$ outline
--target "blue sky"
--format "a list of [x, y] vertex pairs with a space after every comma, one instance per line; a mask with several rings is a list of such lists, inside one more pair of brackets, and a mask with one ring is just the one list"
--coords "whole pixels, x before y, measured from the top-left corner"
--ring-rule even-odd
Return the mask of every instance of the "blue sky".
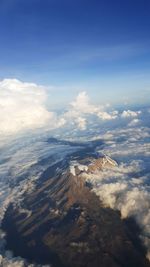
[[0, 3], [0, 79], [7, 78], [16, 78], [25, 81], [38, 83], [55, 87], [49, 91], [55, 97], [57, 103], [68, 101], [77, 92], [84, 89], [96, 100], [102, 102], [123, 102], [127, 101], [132, 102], [143, 103], [148, 101], [150, 82], [150, 6], [149, 0], [128, 0], [124, 1], [118, 0], [91, 0], [70, 0], [1, 0]]

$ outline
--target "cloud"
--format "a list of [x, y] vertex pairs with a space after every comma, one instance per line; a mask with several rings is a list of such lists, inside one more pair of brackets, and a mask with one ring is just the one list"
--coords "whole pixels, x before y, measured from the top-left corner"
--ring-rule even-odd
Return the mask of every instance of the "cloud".
[[37, 129], [39, 128], [46, 127], [49, 129], [55, 129], [69, 124], [77, 126], [79, 129], [84, 130], [86, 129], [86, 120], [85, 116], [93, 114], [103, 120], [107, 120], [115, 118], [117, 114], [109, 113], [103, 110], [103, 107], [101, 107], [90, 104], [90, 100], [89, 97], [85, 91], [79, 93], [74, 101], [71, 102], [68, 110], [66, 113], [59, 115], [56, 113], [49, 111], [46, 106], [46, 101], [48, 97], [46, 93], [45, 88], [36, 84], [32, 83], [22, 82], [16, 79], [5, 79], [0, 82], [0, 136], [13, 135], [24, 131]]
[[42, 86], [32, 83], [22, 82], [16, 79], [5, 79], [0, 82], [0, 137], [2, 140], [2, 136], [10, 136], [30, 130], [42, 129], [45, 128], [48, 130], [52, 130], [60, 128], [71, 128], [75, 130], [77, 129], [85, 131], [93, 121], [99, 120], [101, 123], [106, 122], [117, 119], [131, 118], [132, 120], [129, 124], [130, 127], [135, 126], [140, 122], [137, 117], [141, 114], [141, 111], [133, 111], [128, 109], [121, 112], [112, 109], [106, 105], [95, 105], [90, 102], [90, 99], [86, 91], [79, 92], [75, 99], [69, 104], [67, 111], [60, 113], [50, 111], [52, 107], [47, 107], [46, 103], [48, 99], [48, 95], [46, 93], [46, 89]]
[[90, 103], [90, 99], [86, 92], [84, 91], [82, 92], [80, 92], [77, 96], [75, 100], [70, 104], [73, 110], [75, 110], [79, 112], [84, 113], [92, 114], [98, 111], [98, 108], [95, 106], [91, 104]]
[[91, 103], [88, 94], [84, 91], [80, 92], [76, 97], [70, 104], [66, 112], [59, 114], [55, 112], [50, 111], [46, 106], [46, 101], [48, 100], [48, 96], [44, 87], [33, 83], [22, 82], [16, 79], [5, 79], [2, 81], [0, 81], [0, 136], [11, 135], [21, 133], [28, 130], [42, 129], [44, 127], [50, 130], [60, 128], [71, 127], [75, 129], [85, 130], [92, 121], [97, 119], [102, 122], [114, 120], [118, 118], [135, 118], [130, 122], [129, 126], [133, 126], [138, 123], [138, 119], [136, 117], [142, 112], [138, 111], [124, 110], [121, 114], [116, 110], [112, 110], [106, 105], [95, 105]]
[[0, 255], [0, 266], [3, 267], [51, 267], [51, 265], [31, 264], [30, 264], [24, 259], [20, 257], [13, 257], [13, 253], [10, 251], [6, 251], [5, 254], [5, 256]]
[[129, 127], [137, 125], [140, 121], [139, 119], [133, 119], [128, 125]]
[[84, 130], [86, 129], [86, 126], [87, 122], [85, 118], [79, 117], [75, 119], [75, 123], [76, 122], [79, 129]]
[[67, 122], [65, 123], [70, 123], [77, 126], [80, 130], [84, 130], [87, 128], [87, 124], [92, 120], [90, 116], [93, 116], [98, 119], [102, 121], [113, 120], [117, 118], [118, 116], [118, 111], [109, 111], [108, 113], [107, 109], [106, 111], [107, 105], [103, 106], [94, 105], [90, 103], [90, 99], [86, 92], [84, 91], [78, 94], [74, 101], [71, 102], [70, 105], [69, 109], [63, 115], [63, 119]]
[[97, 116], [101, 119], [105, 121], [106, 120], [112, 120], [117, 118], [118, 116], [118, 111], [109, 112], [109, 113], [105, 111], [98, 111]]
[[103, 120], [109, 120], [117, 118], [118, 112], [118, 111], [107, 112], [105, 109], [106, 109], [107, 105], [105, 106], [98, 106], [90, 104], [90, 99], [86, 92], [84, 91], [78, 94], [75, 100], [76, 101], [71, 102], [71, 105], [72, 109], [78, 112], [85, 114], [93, 114], [97, 116], [99, 118]]
[[105, 149], [105, 153], [108, 154], [113, 157], [122, 158], [125, 160], [132, 157], [136, 158], [139, 157], [139, 158], [148, 157], [150, 154], [150, 144], [148, 140], [149, 140], [150, 136], [150, 131], [148, 127], [144, 127], [137, 125], [137, 127], [127, 127], [130, 125], [127, 125], [123, 128], [117, 128], [110, 131], [107, 131], [104, 135], [100, 135], [99, 137], [105, 140], [106, 145]]
[[134, 111], [128, 110], [124, 110], [121, 115], [122, 118], [124, 118], [137, 117], [140, 113], [141, 115], [141, 111]]
[[45, 107], [46, 95], [44, 88], [33, 83], [25, 83], [15, 79], [5, 79], [0, 82], [0, 134], [6, 135], [7, 134], [12, 134], [17, 133], [23, 130], [34, 129], [45, 126], [48, 121], [54, 119], [54, 115], [53, 112], [49, 112]]

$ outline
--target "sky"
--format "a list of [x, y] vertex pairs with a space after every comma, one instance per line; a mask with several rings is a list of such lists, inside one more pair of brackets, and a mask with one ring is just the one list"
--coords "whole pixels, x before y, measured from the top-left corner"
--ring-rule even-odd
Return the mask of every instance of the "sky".
[[[16, 199], [27, 190], [25, 181], [21, 182], [17, 188], [12, 189], [11, 178], [24, 176], [26, 180], [26, 173], [33, 180], [45, 170], [51, 162], [52, 152], [54, 156], [64, 157], [69, 148], [66, 144], [57, 150], [57, 145], [47, 143], [47, 138], [53, 136], [59, 139], [79, 141], [96, 140], [103, 140], [105, 145], [103, 152], [117, 159], [119, 166], [113, 173], [105, 172], [99, 178], [93, 177], [93, 184], [97, 195], [101, 197], [104, 204], [120, 211], [123, 218], [134, 215], [143, 232], [142, 238], [147, 248], [147, 256], [150, 260], [150, 232], [149, 223], [150, 219], [149, 168], [149, 141], [150, 137], [149, 122], [150, 108], [148, 108], [150, 91], [150, 0], [0, 0], [0, 150], [0, 186], [1, 220], [9, 201]], [[20, 264], [5, 253], [4, 260], [0, 254], [0, 260], [4, 266], [24, 266], [20, 257]], [[0, 251], [3, 237], [0, 230]]]
[[150, 83], [150, 6], [149, 0], [128, 0], [124, 1], [116, 0], [75, 0], [0, 0], [0, 80], [7, 78], [14, 78], [26, 82], [30, 82], [47, 86], [49, 94], [49, 101], [58, 106], [71, 100], [74, 95], [85, 89], [94, 101], [104, 103], [108, 102], [119, 103], [148, 103]]

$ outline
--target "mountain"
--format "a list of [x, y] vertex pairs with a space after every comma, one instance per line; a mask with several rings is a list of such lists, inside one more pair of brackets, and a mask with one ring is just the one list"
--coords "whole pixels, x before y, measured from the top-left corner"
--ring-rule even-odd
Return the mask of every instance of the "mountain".
[[150, 265], [145, 256], [146, 252], [138, 237], [140, 230], [133, 219], [127, 220], [122, 220], [119, 212], [104, 207], [99, 199], [91, 189], [91, 185], [85, 179], [83, 174], [89, 174], [94, 172], [101, 171], [105, 168], [113, 168], [118, 165], [114, 160], [103, 154], [100, 158], [90, 157], [86, 157], [79, 160], [74, 158], [67, 162], [64, 160], [49, 168], [47, 173], [37, 181], [33, 191], [24, 193], [22, 200], [17, 204], [10, 204], [3, 219], [2, 228], [7, 232], [7, 248], [12, 250], [16, 256], [21, 256], [25, 258], [30, 262], [35, 262], [38, 264], [51, 264], [55, 267], [150, 267]]

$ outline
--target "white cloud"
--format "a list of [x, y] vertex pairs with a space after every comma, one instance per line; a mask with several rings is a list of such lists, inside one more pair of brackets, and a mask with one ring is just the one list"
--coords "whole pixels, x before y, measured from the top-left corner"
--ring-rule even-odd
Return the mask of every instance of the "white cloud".
[[[106, 132], [104, 135], [100, 136], [102, 138], [106, 141], [107, 147], [105, 147], [105, 153], [110, 155], [110, 156], [119, 158], [123, 156], [126, 159], [132, 157], [138, 157], [143, 158], [144, 156], [148, 157], [150, 154], [150, 143], [146, 141], [145, 142], [145, 138], [147, 141], [150, 137], [150, 132], [148, 127], [144, 127], [140, 126], [142, 127], [133, 127], [135, 128], [129, 127], [125, 127], [120, 129], [120, 128]], [[122, 141], [121, 142], [117, 142], [118, 138], [122, 139]]]
[[86, 130], [88, 124], [92, 122], [93, 118], [98, 119], [102, 122], [112, 120], [119, 118], [134, 118], [129, 124], [130, 127], [135, 126], [139, 122], [137, 118], [141, 111], [124, 110], [121, 114], [115, 110], [108, 110], [108, 106], [95, 105], [90, 103], [90, 99], [85, 91], [79, 93], [75, 99], [75, 100], [71, 102], [68, 109], [65, 113], [59, 114], [49, 111], [46, 106], [46, 102], [48, 99], [45, 88], [34, 83], [30, 83], [22, 82], [16, 79], [5, 79], [2, 81], [0, 81], [0, 137], [8, 135], [11, 135], [25, 131], [45, 127], [49, 130], [67, 126], [68, 127], [74, 127], [75, 129]]
[[85, 130], [86, 129], [86, 125], [87, 123], [86, 119], [82, 117], [79, 117], [75, 119], [75, 123], [76, 122], [79, 129], [81, 130]]
[[51, 267], [51, 265], [47, 265], [35, 264], [29, 264], [27, 261], [20, 257], [13, 257], [13, 253], [10, 251], [6, 251], [5, 254], [5, 256], [0, 255], [0, 266], [3, 267]]
[[109, 113], [105, 111], [98, 111], [97, 115], [100, 119], [105, 120], [109, 120], [116, 119], [118, 115], [118, 111], [109, 112]]
[[82, 92], [80, 92], [77, 96], [75, 100], [70, 104], [73, 109], [74, 110], [79, 111], [77, 112], [92, 114], [98, 111], [98, 108], [95, 106], [91, 104], [90, 103], [90, 99], [86, 92], [84, 91]]
[[141, 111], [134, 111], [128, 110], [124, 110], [121, 115], [122, 118], [124, 118], [137, 117], [140, 113], [141, 115]]
[[85, 116], [93, 114], [103, 120], [114, 119], [118, 114], [113, 112], [111, 113], [104, 111], [102, 106], [97, 106], [90, 104], [90, 99], [86, 92], [80, 92], [77, 96], [75, 100], [71, 102], [70, 107], [67, 112], [58, 116], [56, 113], [49, 111], [46, 107], [47, 94], [44, 87], [38, 85], [33, 83], [22, 82], [16, 79], [5, 79], [0, 82], [0, 136], [12, 135], [27, 130], [35, 129], [43, 127], [47, 127], [49, 129], [53, 129], [61, 127], [68, 124], [73, 125], [82, 130], [85, 130], [87, 122]]
[[17, 133], [23, 130], [32, 129], [45, 126], [48, 120], [54, 120], [54, 114], [46, 109], [45, 104], [46, 98], [46, 94], [43, 87], [37, 85], [32, 83], [24, 83], [18, 80], [14, 79], [5, 79], [0, 82], [0, 134], [5, 134], [3, 135]]
[[131, 120], [131, 122], [127, 125], [130, 127], [137, 125], [140, 121], [139, 119], [135, 119]]
[[86, 92], [84, 91], [79, 93], [74, 101], [70, 103], [70, 107], [67, 112], [63, 114], [63, 117], [67, 123], [70, 122], [73, 124], [74, 124], [81, 130], [85, 130], [89, 121], [90, 121], [90, 117], [89, 116], [87, 120], [87, 116], [93, 115], [103, 121], [116, 119], [118, 116], [118, 111], [114, 111], [108, 112], [105, 110], [108, 106], [109, 105], [103, 106], [94, 105], [90, 103], [90, 99]]

